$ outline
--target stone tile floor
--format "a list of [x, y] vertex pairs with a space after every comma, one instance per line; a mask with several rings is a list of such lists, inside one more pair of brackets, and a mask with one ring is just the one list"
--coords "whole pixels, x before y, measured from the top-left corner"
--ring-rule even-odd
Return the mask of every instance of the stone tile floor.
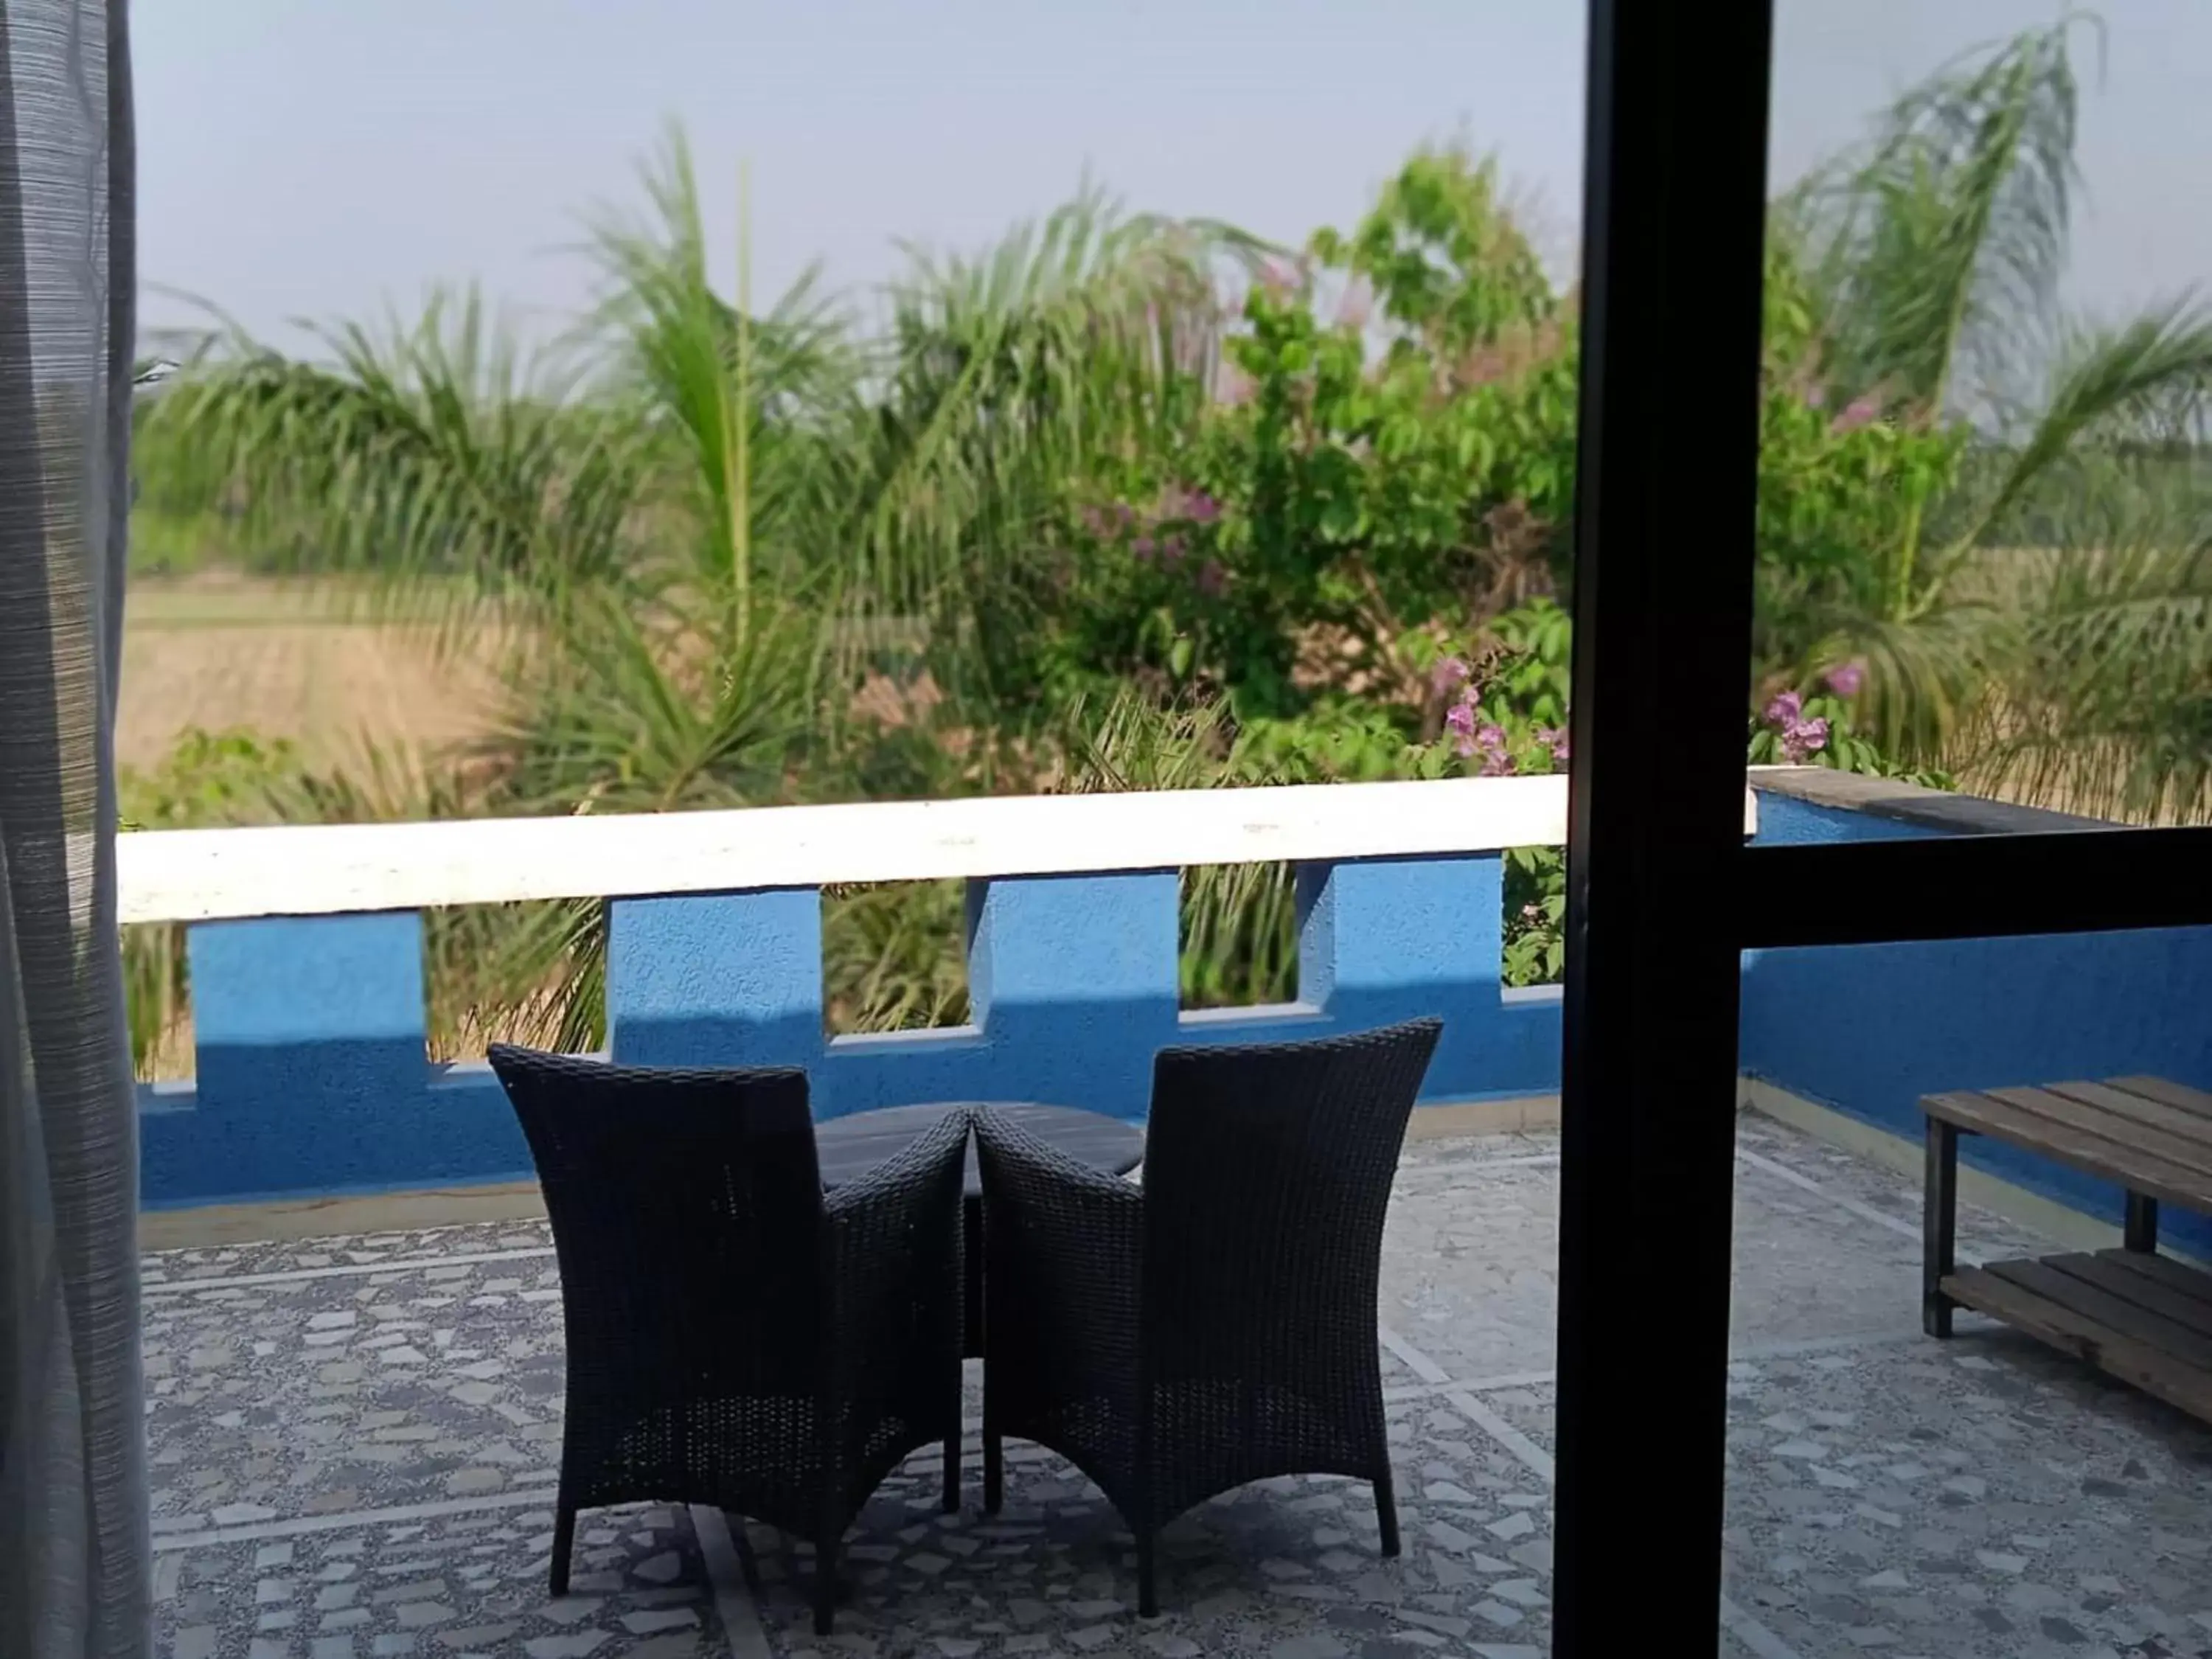
[[[570, 1596], [544, 1595], [562, 1383], [557, 1279], [544, 1227], [525, 1224], [165, 1254], [149, 1259], [145, 1320], [160, 1659], [747, 1659], [1258, 1656], [1539, 1656], [1547, 1642], [1555, 1146], [1540, 1136], [1417, 1143], [1404, 1163], [1386, 1251], [1381, 1334], [1407, 1553], [1383, 1563], [1366, 1490], [1332, 1479], [1269, 1481], [1205, 1506], [1173, 1529], [1164, 1563], [1164, 1618], [1137, 1620], [1128, 1540], [1093, 1488], [1055, 1457], [1014, 1446], [1001, 1515], [936, 1513], [927, 1456], [885, 1486], [849, 1545], [848, 1601], [833, 1639], [817, 1642], [806, 1616], [807, 1550], [760, 1526], [659, 1504], [585, 1515]], [[1757, 1118], [1742, 1133], [1723, 1652], [1771, 1659], [1851, 1654], [2203, 1659], [2212, 1655], [2212, 1432], [1996, 1327], [1962, 1318], [1960, 1337], [1939, 1347], [1917, 1331], [1917, 1196], [1910, 1182]], [[1962, 1255], [1981, 1257], [2045, 1247], [1991, 1216], [1962, 1214]]]

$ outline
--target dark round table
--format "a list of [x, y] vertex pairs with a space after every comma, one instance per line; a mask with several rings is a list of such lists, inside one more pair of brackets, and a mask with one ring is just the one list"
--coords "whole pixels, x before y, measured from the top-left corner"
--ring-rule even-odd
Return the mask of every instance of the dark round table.
[[[856, 1178], [896, 1154], [950, 1114], [972, 1103], [938, 1103], [884, 1109], [848, 1115], [817, 1125], [816, 1136], [820, 1176], [825, 1188], [834, 1188]], [[1141, 1126], [1074, 1108], [1027, 1103], [973, 1103], [983, 1106], [1066, 1155], [1111, 1175], [1127, 1175], [1142, 1162], [1146, 1140]], [[981, 1353], [982, 1261], [981, 1179], [975, 1149], [971, 1142], [967, 1153], [965, 1221], [966, 1291], [964, 1352], [972, 1357]]]

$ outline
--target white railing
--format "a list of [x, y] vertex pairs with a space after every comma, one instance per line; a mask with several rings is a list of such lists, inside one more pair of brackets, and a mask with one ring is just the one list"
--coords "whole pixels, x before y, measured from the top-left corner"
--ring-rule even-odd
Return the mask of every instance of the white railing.
[[[678, 894], [858, 883], [1127, 871], [1224, 864], [1468, 854], [1565, 842], [1567, 779], [1550, 776], [930, 801], [540, 818], [136, 832], [119, 837], [120, 918], [125, 924], [399, 910], [475, 902]], [[1755, 826], [1756, 799], [1746, 790], [1747, 834]]]

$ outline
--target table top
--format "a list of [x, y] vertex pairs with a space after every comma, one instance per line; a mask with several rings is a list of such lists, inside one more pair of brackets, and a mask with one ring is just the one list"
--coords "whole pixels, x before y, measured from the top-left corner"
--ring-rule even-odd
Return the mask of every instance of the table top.
[[1923, 1109], [1931, 1116], [2057, 1159], [2148, 1197], [2212, 1214], [2212, 1094], [2154, 1077], [2126, 1076], [2100, 1082], [2067, 1081], [2042, 1085], [1943, 1093], [1923, 1097]]
[[[891, 1108], [847, 1115], [817, 1126], [817, 1156], [823, 1185], [832, 1188], [855, 1178], [894, 1155], [951, 1112], [971, 1103], [944, 1103]], [[1145, 1141], [1142, 1126], [1078, 1109], [1032, 1103], [972, 1103], [981, 1104], [1067, 1156], [1111, 1174], [1125, 1175], [1142, 1162]], [[966, 1187], [970, 1197], [980, 1194], [980, 1172], [972, 1143], [967, 1155]]]

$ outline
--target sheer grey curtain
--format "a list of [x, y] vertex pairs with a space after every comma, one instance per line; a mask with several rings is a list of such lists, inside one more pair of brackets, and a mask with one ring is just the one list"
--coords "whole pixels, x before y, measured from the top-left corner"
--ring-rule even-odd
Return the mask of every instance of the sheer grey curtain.
[[146, 1515], [136, 1255], [137, 1143], [117, 939], [112, 736], [126, 525], [134, 297], [132, 152], [125, 0], [0, 0], [0, 1655], [15, 1659], [131, 1659], [147, 1651]]

